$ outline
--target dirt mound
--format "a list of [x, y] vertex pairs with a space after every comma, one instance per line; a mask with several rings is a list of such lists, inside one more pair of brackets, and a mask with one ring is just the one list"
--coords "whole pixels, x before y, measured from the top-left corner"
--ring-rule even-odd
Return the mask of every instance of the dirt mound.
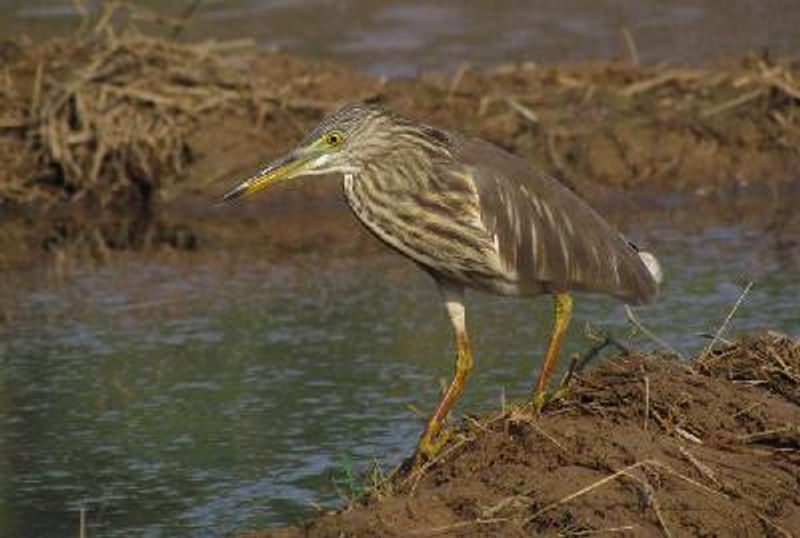
[[377, 486], [370, 496], [337, 513], [323, 515], [302, 527], [251, 534], [260, 537], [425, 536], [580, 536], [610, 533], [632, 536], [791, 536], [800, 533], [800, 343], [769, 334], [743, 340], [687, 364], [665, 356], [632, 354], [607, 361], [585, 377], [574, 378], [569, 396], [537, 417], [524, 407], [513, 407], [479, 419], [467, 418], [441, 456], [420, 472], [396, 475]]

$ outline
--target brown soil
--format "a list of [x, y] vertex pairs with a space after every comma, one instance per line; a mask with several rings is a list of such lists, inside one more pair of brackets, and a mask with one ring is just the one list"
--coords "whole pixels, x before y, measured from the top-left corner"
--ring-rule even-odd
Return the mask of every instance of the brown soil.
[[536, 416], [524, 407], [513, 406], [489, 416], [465, 419], [440, 457], [419, 471], [399, 473], [376, 486], [371, 494], [339, 512], [322, 515], [300, 527], [253, 533], [249, 537], [527, 536], [581, 536], [615, 534], [626, 536], [794, 536], [800, 534], [800, 344], [771, 333], [728, 345], [688, 364], [666, 356], [630, 354], [609, 360], [585, 376], [574, 376], [568, 396]]

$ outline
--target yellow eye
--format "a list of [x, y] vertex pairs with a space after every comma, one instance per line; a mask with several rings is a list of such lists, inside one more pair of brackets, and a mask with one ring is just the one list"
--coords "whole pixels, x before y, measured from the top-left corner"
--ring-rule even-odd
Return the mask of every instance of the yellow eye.
[[344, 140], [344, 135], [340, 132], [336, 131], [332, 131], [325, 135], [325, 142], [330, 146], [335, 146], [341, 144]]

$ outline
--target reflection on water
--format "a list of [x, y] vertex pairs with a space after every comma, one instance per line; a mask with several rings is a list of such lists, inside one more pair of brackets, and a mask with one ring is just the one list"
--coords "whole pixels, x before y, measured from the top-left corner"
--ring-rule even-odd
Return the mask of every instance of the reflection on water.
[[[505, 2], [501, 8], [491, 0], [402, 1], [398, 0], [353, 0], [345, 2], [326, 0], [280, 1], [260, 0], [232, 0], [223, 2], [201, 2], [185, 35], [190, 38], [207, 37], [232, 38], [253, 37], [263, 46], [278, 46], [302, 55], [343, 60], [371, 71], [388, 75], [412, 75], [419, 69], [453, 68], [464, 62], [481, 65], [512, 61], [571, 61], [622, 56], [627, 54], [622, 32], [625, 28], [634, 36], [640, 57], [646, 62], [664, 61], [694, 64], [727, 55], [737, 55], [767, 49], [777, 52], [796, 53], [800, 11], [795, 0], [702, 0], [689, 3], [676, 0], [649, 2], [606, 0], [573, 0], [569, 2]], [[0, 0], [0, 31], [46, 36], [79, 25], [69, 0]], [[172, 0], [164, 2], [133, 2], [156, 7], [179, 17], [194, 0]]]
[[[0, 536], [66, 535], [77, 532], [78, 512], [85, 507], [91, 524], [105, 536], [207, 536], [288, 522], [312, 512], [311, 503], [334, 504], [338, 498], [330, 477], [344, 457], [352, 457], [360, 469], [376, 459], [388, 468], [411, 451], [422, 424], [408, 408], [430, 409], [436, 399], [439, 378], [451, 374], [450, 331], [429, 278], [393, 254], [327, 260], [304, 256], [288, 260], [238, 259], [206, 253], [170, 261], [136, 254], [99, 268], [86, 267], [64, 281], [45, 272], [3, 275], [2, 303], [13, 306], [13, 316], [0, 330]], [[733, 333], [767, 327], [800, 336], [800, 285], [796, 254], [776, 250], [768, 237], [743, 226], [710, 229], [692, 234], [663, 229], [639, 231], [660, 256], [669, 277], [660, 304], [638, 310], [644, 322], [684, 352], [696, 351], [707, 343], [695, 334], [714, 330], [740, 294], [744, 282], [754, 278], [756, 286], [735, 316]], [[468, 313], [477, 355], [476, 372], [460, 411], [495, 407], [502, 393], [521, 398], [528, 390], [549, 323], [549, 301], [507, 300], [472, 294]], [[579, 300], [567, 352], [587, 348], [580, 326], [587, 321], [627, 333], [621, 306], [610, 300], [588, 296]]]

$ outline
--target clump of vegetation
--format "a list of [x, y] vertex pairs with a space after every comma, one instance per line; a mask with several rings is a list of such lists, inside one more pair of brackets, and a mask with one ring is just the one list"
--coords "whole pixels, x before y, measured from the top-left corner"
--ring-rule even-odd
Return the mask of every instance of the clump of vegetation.
[[352, 457], [347, 454], [340, 458], [338, 466], [332, 471], [331, 481], [336, 490], [346, 503], [350, 504], [368, 497], [379, 497], [391, 493], [390, 480], [378, 460], [374, 460], [367, 470], [363, 473], [356, 470]]
[[60, 201], [86, 200], [102, 208], [128, 205], [135, 208], [151, 205], [160, 191], [179, 179], [193, 156], [186, 141], [201, 115], [235, 100], [240, 103], [252, 99], [253, 93], [244, 73], [232, 67], [225, 57], [231, 50], [252, 47], [252, 42], [207, 42], [190, 44], [146, 35], [135, 29], [136, 9], [126, 4], [108, 3], [96, 21], [74, 37], [50, 40], [39, 44], [7, 42], [0, 45], [0, 53], [7, 68], [0, 82], [0, 154], [9, 156], [10, 164], [0, 170], [0, 202], [19, 205], [34, 204], [46, 207]]

